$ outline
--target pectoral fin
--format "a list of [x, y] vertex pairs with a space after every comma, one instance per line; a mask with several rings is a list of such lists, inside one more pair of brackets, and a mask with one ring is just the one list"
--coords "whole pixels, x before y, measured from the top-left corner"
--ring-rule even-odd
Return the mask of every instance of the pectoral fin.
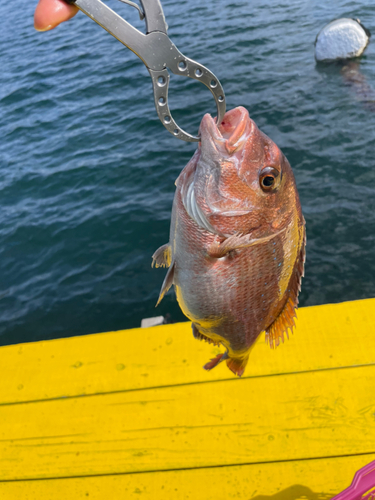
[[152, 267], [170, 267], [171, 261], [171, 247], [169, 243], [163, 245], [157, 249], [154, 253], [152, 257], [153, 261], [152, 262]]
[[279, 235], [286, 230], [284, 228], [283, 230], [261, 238], [252, 238], [252, 236], [248, 234], [243, 235], [241, 234], [236, 234], [231, 236], [227, 238], [221, 243], [218, 242], [213, 244], [210, 248], [208, 252], [210, 256], [215, 258], [219, 258], [223, 257], [231, 251], [250, 247], [254, 245], [260, 244], [268, 241]]
[[205, 364], [203, 368], [208, 371], [214, 368], [215, 367], [221, 362], [228, 358], [228, 352], [224, 352], [226, 353], [221, 353], [216, 356], [216, 357], [212, 359], [207, 363]]
[[172, 285], [173, 283], [174, 273], [175, 267], [175, 263], [173, 262], [169, 269], [163, 282], [159, 296], [157, 303], [155, 307], [157, 307], [165, 295]]

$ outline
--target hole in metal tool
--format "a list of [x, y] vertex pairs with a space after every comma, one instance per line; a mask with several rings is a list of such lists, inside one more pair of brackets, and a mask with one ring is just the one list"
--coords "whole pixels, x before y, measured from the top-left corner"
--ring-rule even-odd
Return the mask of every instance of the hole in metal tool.
[[167, 115], [167, 116], [164, 117], [164, 121], [167, 125], [168, 124], [171, 122], [171, 117]]
[[163, 97], [160, 97], [158, 101], [159, 103], [159, 105], [165, 105], [166, 101], [165, 97], [161, 96]]
[[175, 129], [173, 133], [174, 133], [175, 137], [176, 136], [179, 134], [179, 130], [177, 129]]
[[178, 66], [180, 70], [180, 71], [184, 71], [185, 70], [187, 66], [185, 61], [180, 61], [178, 64]]
[[[173, 136], [177, 139], [181, 137], [184, 131], [196, 136], [202, 118], [204, 114], [209, 113], [214, 117], [217, 113], [217, 97], [223, 93], [217, 88], [217, 95], [213, 96], [209, 84], [213, 76], [208, 76], [207, 80], [203, 80], [205, 76], [204, 69], [196, 63], [193, 67], [187, 60], [187, 71], [195, 78], [186, 80], [186, 85], [181, 85], [181, 76], [187, 74], [187, 72], [181, 72], [177, 70], [178, 74], [171, 74], [169, 84], [168, 96], [165, 95], [164, 89], [159, 91], [158, 98], [162, 95], [167, 97], [167, 101], [170, 111], [167, 111], [166, 106], [162, 107], [158, 105], [159, 111], [163, 110], [162, 123], [169, 128]], [[174, 125], [164, 123], [164, 116], [168, 114], [175, 121]], [[198, 66], [204, 74], [199, 79], [195, 75], [195, 70]], [[194, 104], [194, 113], [192, 113], [191, 107], [192, 103], [191, 99], [192, 95]], [[180, 129], [178, 136], [174, 135], [174, 128]], [[175, 67], [177, 68], [179, 59], [177, 59]], [[203, 82], [207, 83], [207, 87], [201, 83]]]
[[201, 69], [199, 68], [198, 67], [195, 71], [195, 75], [198, 77], [202, 76], [203, 73]]
[[217, 82], [215, 80], [211, 80], [210, 85], [211, 88], [215, 88], [217, 86]]
[[166, 81], [164, 77], [165, 76], [159, 76], [157, 81], [159, 86], [161, 87], [165, 85]]
[[221, 94], [218, 98], [219, 103], [220, 102], [223, 102], [224, 100], [224, 98]]

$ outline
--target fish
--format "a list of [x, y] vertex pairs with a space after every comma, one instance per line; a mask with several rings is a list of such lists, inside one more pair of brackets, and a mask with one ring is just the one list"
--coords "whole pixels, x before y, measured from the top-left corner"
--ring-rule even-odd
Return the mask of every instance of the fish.
[[194, 154], [177, 179], [172, 211], [169, 243], [162, 246], [152, 256], [152, 266], [169, 268], [162, 285], [157, 306], [173, 284], [178, 302], [184, 314], [191, 320], [194, 337], [225, 348], [225, 352], [219, 354], [203, 367], [208, 371], [224, 361], [235, 375], [242, 377], [255, 341], [263, 331], [271, 348], [277, 347], [293, 330], [304, 271], [306, 238], [305, 223], [292, 169], [288, 161], [276, 144], [258, 128], [244, 107], [237, 107], [227, 112], [219, 126], [208, 113], [203, 117], [200, 127], [200, 141]]

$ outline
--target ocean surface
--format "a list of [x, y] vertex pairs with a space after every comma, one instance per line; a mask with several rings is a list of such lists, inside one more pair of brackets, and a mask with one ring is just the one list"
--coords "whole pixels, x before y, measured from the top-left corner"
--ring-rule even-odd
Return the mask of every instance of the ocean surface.
[[[150, 78], [142, 61], [82, 13], [50, 33], [37, 33], [33, 27], [33, 11], [36, 1], [22, 0], [15, 2], [1, 2], [0, 101], [0, 345], [87, 334], [139, 326], [142, 318], [169, 314], [172, 321], [184, 320], [172, 291], [155, 310], [155, 305], [166, 270], [151, 268], [151, 255], [159, 246], [167, 242], [175, 179], [194, 152], [195, 146], [178, 140], [165, 131], [155, 112]], [[184, 54], [208, 66], [217, 75], [225, 89], [228, 109], [243, 104], [261, 129], [281, 147], [293, 167], [307, 224], [307, 263], [299, 304], [303, 306], [375, 297], [375, 109], [360, 100], [360, 85], [347, 85], [339, 66], [317, 66], [314, 59], [314, 40], [321, 27], [336, 17], [358, 17], [375, 36], [375, 6], [366, 1], [287, 0], [283, 1], [162, 0], [171, 38]], [[182, 77], [172, 77], [169, 104], [178, 123], [194, 134], [204, 113], [215, 113], [215, 103], [205, 86]], [[375, 43], [371, 42], [359, 64], [360, 80], [375, 88]], [[136, 10], [115, 0], [107, 0], [109, 5], [139, 29], [144, 29]]]

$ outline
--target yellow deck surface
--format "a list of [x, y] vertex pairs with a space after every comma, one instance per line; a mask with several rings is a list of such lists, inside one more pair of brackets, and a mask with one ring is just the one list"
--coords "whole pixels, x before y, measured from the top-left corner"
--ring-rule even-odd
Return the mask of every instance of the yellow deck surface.
[[208, 373], [201, 366], [221, 350], [193, 339], [189, 323], [184, 323], [12, 346], [0, 348], [0, 499], [61, 500], [82, 499], [175, 499], [216, 500], [220, 499], [267, 500], [328, 499], [348, 486], [357, 470], [375, 459], [375, 299], [299, 309], [296, 333], [274, 352], [266, 344], [262, 335], [253, 351], [243, 379], [236, 379], [223, 363]]

